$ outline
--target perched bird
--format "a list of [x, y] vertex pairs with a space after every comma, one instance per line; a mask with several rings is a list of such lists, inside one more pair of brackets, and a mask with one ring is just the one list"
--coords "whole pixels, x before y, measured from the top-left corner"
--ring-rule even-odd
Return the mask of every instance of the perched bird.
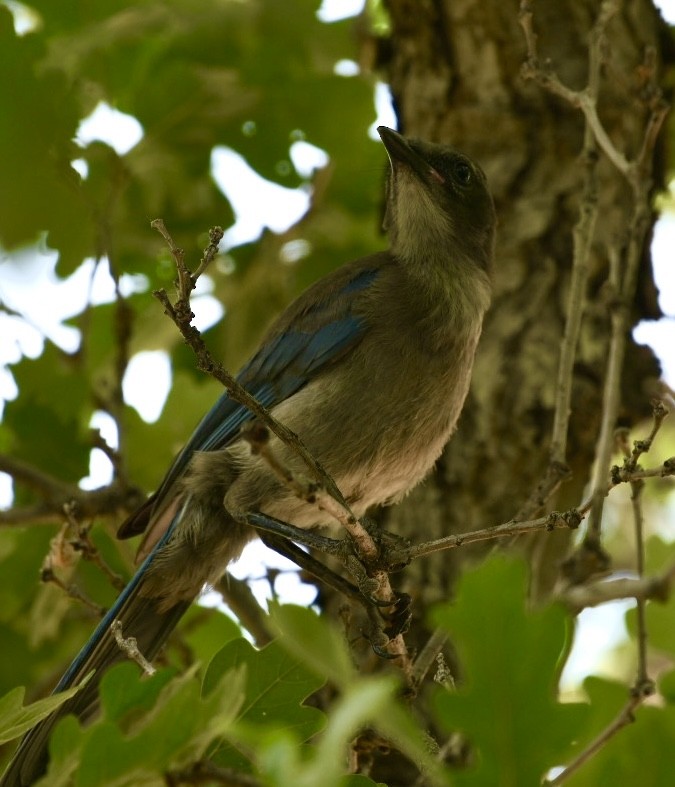
[[[280, 421], [298, 434], [330, 474], [358, 517], [372, 506], [396, 503], [429, 472], [454, 430], [468, 390], [474, 355], [489, 301], [496, 215], [484, 173], [469, 158], [449, 146], [405, 138], [387, 127], [377, 129], [391, 161], [384, 222], [390, 249], [347, 264], [312, 285], [276, 319], [257, 351], [236, 378]], [[151, 660], [205, 583], [214, 582], [256, 532], [240, 522], [242, 513], [258, 512], [302, 528], [336, 525], [324, 512], [295, 496], [240, 436], [241, 425], [252, 419], [251, 413], [224, 394], [204, 418], [153, 496], [121, 526], [121, 537], [146, 532], [139, 551], [140, 567], [57, 686], [57, 691], [75, 685], [93, 670], [97, 671], [84, 689], [26, 735], [0, 783], [4, 787], [31, 784], [46, 768], [48, 738], [58, 718], [70, 712], [85, 720], [97, 710], [99, 678], [111, 665], [125, 658], [110, 631], [111, 622], [120, 620], [124, 637], [135, 637], [144, 656]], [[270, 447], [284, 464], [300, 474], [306, 469], [294, 452], [272, 436]]]

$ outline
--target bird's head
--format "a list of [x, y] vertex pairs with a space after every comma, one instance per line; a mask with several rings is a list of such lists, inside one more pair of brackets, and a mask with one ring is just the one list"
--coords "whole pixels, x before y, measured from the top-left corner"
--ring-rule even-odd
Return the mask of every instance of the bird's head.
[[385, 222], [385, 227], [390, 237], [392, 253], [411, 262], [420, 262], [431, 257], [452, 256], [468, 259], [487, 273], [492, 263], [496, 219], [494, 206], [484, 173], [471, 159], [448, 145], [407, 138], [383, 125], [377, 128], [391, 163], [391, 172], [388, 183]]

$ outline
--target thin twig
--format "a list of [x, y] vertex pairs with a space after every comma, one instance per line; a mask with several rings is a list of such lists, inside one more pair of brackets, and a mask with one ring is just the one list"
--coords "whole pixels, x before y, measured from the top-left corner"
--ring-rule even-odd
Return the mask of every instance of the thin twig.
[[650, 469], [638, 469], [627, 474], [624, 469], [613, 465], [611, 474], [612, 482], [611, 487], [624, 482], [629, 482], [633, 480], [653, 478], [663, 478], [675, 476], [675, 456], [665, 460], [661, 466]]
[[449, 637], [447, 632], [437, 627], [433, 632], [421, 650], [413, 663], [411, 674], [411, 683], [414, 688], [420, 686], [426, 675], [436, 661]]
[[[654, 683], [649, 679], [647, 669], [647, 654], [646, 597], [636, 596], [637, 648], [637, 665], [636, 692], [643, 695], [654, 692]], [[635, 471], [640, 456], [651, 448], [653, 440], [668, 412], [661, 402], [655, 401], [653, 405], [653, 425], [650, 434], [646, 440], [634, 442], [633, 451], [629, 449], [627, 432], [623, 431], [620, 437], [621, 446], [625, 456], [624, 467], [626, 471]], [[637, 572], [640, 581], [644, 581], [644, 537], [643, 514], [641, 502], [641, 494], [645, 482], [641, 479], [630, 481], [631, 491], [631, 501], [634, 523]], [[661, 589], [666, 593], [670, 586]]]
[[231, 399], [245, 407], [267, 426], [281, 441], [294, 451], [305, 463], [310, 473], [349, 513], [353, 515], [336, 484], [316, 459], [312, 456], [298, 436], [278, 421], [210, 355], [199, 333], [191, 324], [192, 314], [189, 307], [189, 291], [194, 285], [193, 277], [185, 268], [183, 251], [175, 245], [162, 221], [156, 218], [151, 224], [166, 239], [179, 271], [179, 299], [175, 305], [171, 303], [165, 291], [160, 289], [152, 294], [162, 303], [168, 316], [174, 321], [187, 343], [194, 350], [199, 368], [219, 381], [226, 390]]
[[[198, 270], [193, 274], [186, 268], [183, 250], [177, 247], [161, 219], [156, 219], [150, 224], [165, 238], [175, 262], [178, 274], [178, 299], [173, 305], [163, 289], [153, 293], [165, 308], [165, 313], [172, 319], [195, 354], [199, 368], [219, 381], [225, 388], [230, 398], [245, 407], [304, 462], [310, 474], [317, 483], [317, 498], [323, 493], [322, 505], [334, 515], [354, 537], [354, 544], [359, 558], [368, 564], [378, 556], [378, 549], [372, 537], [359, 522], [332, 478], [306, 447], [301, 439], [272, 416], [270, 412], [243, 388], [232, 375], [213, 359], [205, 345], [198, 330], [192, 324], [193, 314], [190, 307], [190, 295], [196, 283], [198, 273], [202, 272], [215, 253], [223, 231], [219, 228], [210, 230], [210, 243], [205, 252]], [[403, 638], [399, 635], [388, 641], [387, 650], [397, 660], [404, 674], [409, 675], [410, 662]], [[385, 571], [376, 566], [372, 573], [378, 587], [374, 594], [381, 600], [395, 602], [396, 598]], [[270, 456], [271, 467], [276, 467], [282, 478], [287, 477], [293, 491], [299, 491], [298, 478], [282, 467]], [[326, 495], [333, 499], [337, 505], [328, 502]]]
[[299, 498], [332, 516], [345, 530], [356, 545], [357, 552], [365, 561], [374, 561], [378, 556], [378, 549], [372, 537], [357, 518], [330, 495], [326, 491], [323, 485], [300, 476], [289, 467], [282, 463], [271, 448], [269, 441], [269, 433], [265, 425], [255, 421], [242, 428], [240, 436], [251, 445], [252, 452], [261, 456], [279, 479]]
[[[576, 91], [564, 85], [552, 69], [542, 67], [537, 52], [537, 37], [534, 31], [531, 4], [528, 0], [522, 0], [520, 8], [519, 21], [523, 30], [528, 50], [527, 59], [520, 71], [524, 79], [532, 79], [553, 94], [563, 99], [573, 107], [580, 109], [599, 146], [608, 158], [624, 177], [630, 178], [636, 166], [636, 162], [630, 163], [621, 152], [617, 150], [603, 126], [597, 113], [597, 94], [592, 80], [584, 90]], [[604, 0], [592, 33], [592, 45], [601, 56], [600, 48], [606, 26], [618, 8], [616, 0]], [[593, 79], [593, 70], [590, 77]]]
[[119, 275], [115, 267], [111, 253], [108, 248], [108, 256], [110, 272], [115, 284], [115, 300], [114, 323], [116, 346], [114, 369], [114, 382], [107, 403], [107, 411], [113, 419], [117, 428], [117, 434], [118, 446], [117, 451], [108, 455], [112, 463], [115, 478], [126, 479], [125, 458], [128, 454], [126, 429], [127, 421], [124, 416], [125, 401], [123, 391], [123, 381], [129, 364], [133, 325], [134, 311], [120, 290]]
[[634, 721], [634, 712], [641, 704], [644, 698], [637, 696], [632, 696], [616, 717], [578, 756], [575, 760], [553, 779], [546, 782], [545, 787], [556, 787], [564, 782], [571, 776], [586, 762], [605, 746], [607, 742], [623, 728]]
[[[556, 405], [552, 430], [550, 454], [552, 463], [566, 464], [568, 427], [571, 409], [571, 398], [574, 366], [582, 319], [586, 303], [586, 290], [591, 250], [598, 212], [597, 155], [596, 141], [587, 121], [585, 128], [582, 158], [585, 168], [578, 219], [573, 232], [573, 262], [566, 314], [566, 319], [558, 370]], [[599, 18], [593, 30], [589, 52], [589, 67], [588, 92], [596, 102], [599, 92], [602, 41], [604, 37], [604, 20]]]
[[574, 610], [579, 611], [584, 608], [593, 607], [612, 601], [623, 599], [635, 599], [639, 602], [650, 600], [661, 602], [667, 601], [670, 595], [675, 570], [672, 566], [662, 576], [632, 579], [626, 578], [605, 580], [581, 585], [574, 585], [559, 593], [558, 598]]
[[[653, 682], [649, 679], [647, 664], [647, 649], [646, 598], [636, 596], [637, 606], [636, 612], [637, 644], [637, 673], [636, 684], [642, 692], [646, 691], [646, 687], [650, 685], [650, 694], [654, 691]], [[631, 499], [633, 513], [636, 545], [637, 571], [641, 580], [644, 576], [644, 530], [643, 515], [641, 503], [641, 492], [644, 486], [644, 481], [636, 481], [631, 483], [632, 494]]]
[[261, 647], [267, 644], [273, 639], [273, 635], [269, 628], [267, 615], [257, 602], [247, 582], [238, 579], [225, 572], [213, 588], [222, 595], [224, 601], [247, 631], [253, 636], [256, 646]]
[[[550, 68], [542, 66], [538, 56], [531, 3], [523, 0], [520, 7], [519, 21], [523, 30], [527, 48], [527, 58], [522, 70], [524, 78], [533, 79], [546, 89], [582, 111], [586, 122], [585, 148], [589, 146], [589, 133], [608, 159], [625, 178], [633, 191], [633, 209], [622, 275], [620, 275], [618, 261], [613, 266], [610, 254], [610, 274], [614, 281], [615, 305], [612, 310], [610, 343], [603, 395], [602, 421], [596, 447], [593, 484], [593, 504], [587, 537], [588, 546], [598, 548], [606, 482], [619, 403], [619, 388], [630, 317], [628, 305], [633, 302], [639, 264], [649, 223], [649, 172], [656, 140], [667, 110], [657, 87], [653, 86], [649, 103], [650, 114], [639, 157], [631, 162], [614, 146], [597, 114], [598, 89], [605, 27], [617, 10], [617, 0], [603, 0], [591, 37], [589, 73], [589, 84], [583, 91], [576, 91], [565, 86]], [[557, 408], [553, 444], [553, 457], [560, 461], [566, 433], [566, 413]], [[648, 56], [644, 68], [646, 73], [654, 74], [654, 58]], [[559, 393], [561, 408], [568, 395], [564, 387]], [[568, 384], [561, 365], [559, 383]], [[592, 237], [579, 238], [585, 247]]]
[[[63, 500], [63, 498], [77, 492], [78, 488], [76, 485], [63, 482], [35, 467], [19, 459], [0, 454], [0, 472], [5, 472], [18, 482], [38, 493], [47, 501], [55, 499]], [[59, 505], [62, 507], [63, 501]]]
[[117, 513], [121, 510], [128, 511], [138, 507], [145, 499], [145, 495], [138, 489], [118, 479], [109, 485], [93, 490], [82, 490], [77, 485], [64, 482], [19, 459], [0, 454], [0, 472], [4, 472], [11, 476], [15, 481], [38, 494], [43, 498], [40, 504], [0, 511], [0, 525], [15, 526], [24, 526], [30, 522], [39, 525], [63, 522], [65, 506], [73, 506], [79, 518], [86, 519], [94, 516]]
[[[525, 535], [544, 530], [549, 531], [568, 528], [577, 529], [592, 507], [594, 501], [592, 495], [576, 507], [563, 512], [553, 512], [545, 516], [529, 520], [515, 520], [462, 534], [457, 534], [414, 545], [408, 549], [394, 548], [389, 556], [392, 563], [399, 561], [404, 563], [406, 558], [410, 560], [438, 551], [457, 548], [481, 541]], [[603, 488], [603, 498], [617, 485], [649, 478], [675, 477], [675, 457], [671, 457], [658, 467], [646, 470], [639, 468], [630, 472], [616, 466], [612, 468], [611, 482]]]
[[94, 612], [97, 617], [102, 618], [107, 611], [105, 607], [97, 604], [87, 596], [74, 584], [69, 584], [65, 582], [58, 577], [49, 561], [46, 559], [40, 571], [40, 580], [46, 584], [54, 584], [69, 597], [81, 603]]
[[449, 536], [415, 545], [406, 550], [406, 555], [413, 559], [440, 551], [456, 548], [482, 541], [527, 534], [543, 530], [549, 531], [566, 528], [577, 529], [583, 518], [582, 509], [571, 509], [565, 512], [553, 512], [549, 515], [531, 520], [518, 522], [514, 521], [462, 534]]
[[[526, 501], [517, 512], [516, 519], [528, 519], [541, 510], [571, 473], [567, 463], [567, 444], [575, 363], [582, 319], [586, 304], [586, 292], [590, 256], [598, 211], [597, 172], [598, 155], [596, 138], [587, 119], [585, 124], [582, 159], [585, 166], [585, 172], [578, 218], [573, 234], [573, 261], [566, 313], [566, 319], [558, 367], [555, 408], [552, 426], [549, 463], [544, 474]], [[519, 19], [526, 39], [528, 55], [523, 74], [527, 78], [537, 79], [545, 88], [560, 95], [561, 91], [575, 105], [576, 97], [564, 88], [556, 76], [540, 68], [537, 50], [537, 39], [533, 26], [533, 17], [529, 2], [522, 2]], [[605, 4], [591, 32], [587, 94], [596, 103], [599, 93], [606, 25], [615, 9], [609, 4]]]
[[123, 633], [122, 623], [119, 619], [115, 619], [110, 626], [110, 630], [118, 646], [125, 654], [130, 659], [136, 662], [143, 670], [146, 675], [155, 675], [156, 669], [145, 657], [138, 647], [137, 641], [135, 637], [124, 638]]

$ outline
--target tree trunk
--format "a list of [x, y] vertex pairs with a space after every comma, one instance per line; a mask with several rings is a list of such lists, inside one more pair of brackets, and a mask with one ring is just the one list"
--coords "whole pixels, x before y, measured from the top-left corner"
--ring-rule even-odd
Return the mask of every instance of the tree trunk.
[[[517, 2], [493, 0], [387, 0], [392, 35], [382, 51], [382, 62], [403, 133], [452, 144], [478, 161], [485, 170], [495, 198], [499, 219], [493, 303], [485, 324], [470, 391], [458, 429], [432, 477], [401, 504], [383, 512], [383, 526], [419, 542], [499, 524], [524, 513], [528, 515], [578, 505], [589, 479], [602, 413], [612, 305], [607, 286], [609, 256], [624, 246], [633, 203], [628, 182], [601, 152], [597, 161], [598, 220], [593, 238], [582, 325], [575, 361], [566, 462], [572, 474], [543, 505], [527, 504], [549, 465], [559, 357], [566, 317], [573, 256], [573, 230], [579, 219], [584, 173], [584, 119], [580, 111], [520, 74], [528, 53]], [[629, 159], [635, 158], [643, 142], [648, 111], [642, 101], [641, 67], [649, 50], [655, 53], [657, 82], [660, 76], [663, 24], [650, 1], [642, 0], [619, 8], [608, 25], [599, 104], [600, 119], [615, 145]], [[590, 37], [599, 4], [565, 0], [534, 4], [533, 24], [537, 34], [539, 55], [569, 88], [581, 91], [588, 82]], [[399, 586], [413, 597], [414, 622], [405, 642], [415, 652], [429, 636], [423, 625], [428, 604], [450, 596], [459, 566], [495, 547], [489, 545], [449, 550], [414, 561], [400, 576]], [[627, 425], [650, 414], [650, 389], [659, 373], [652, 352], [629, 341], [623, 373], [620, 422]], [[532, 568], [532, 594], [538, 598], [549, 592], [570, 549], [571, 530], [559, 530], [509, 542], [528, 553]], [[645, 242], [635, 297], [630, 304], [632, 323], [658, 314], [647, 246]], [[406, 784], [405, 763], [386, 757], [370, 773], [391, 785]], [[663, 181], [662, 158], [656, 155], [655, 182]]]
[[[477, 159], [487, 173], [495, 198], [499, 219], [493, 303], [484, 328], [469, 395], [458, 430], [432, 479], [386, 515], [387, 527], [420, 541], [498, 524], [514, 517], [533, 491], [548, 463], [558, 361], [564, 328], [573, 249], [573, 229], [579, 215], [584, 124], [581, 112], [521, 76], [527, 46], [518, 20], [518, 3], [493, 0], [431, 1], [388, 0], [392, 26], [387, 73], [402, 129], [407, 134], [450, 143]], [[598, 168], [599, 220], [593, 242], [587, 300], [576, 359], [567, 460], [573, 476], [546, 506], [564, 509], [578, 503], [589, 475], [602, 410], [602, 391], [609, 341], [610, 304], [605, 292], [610, 250], [624, 243], [632, 196], [625, 179], [601, 153]], [[647, 111], [640, 101], [640, 68], [648, 48], [659, 54], [663, 24], [651, 2], [624, 4], [609, 23], [599, 111], [603, 123], [613, 142], [629, 159], [636, 156], [644, 136]], [[533, 6], [539, 52], [568, 87], [580, 91], [587, 83], [590, 35], [598, 4], [566, 0], [553, 0]], [[626, 359], [620, 419], [628, 424], [649, 414], [649, 385], [659, 373], [651, 351], [630, 343]], [[406, 570], [406, 590], [428, 601], [449, 596], [458, 559], [467, 559], [463, 548], [420, 560]], [[539, 533], [531, 543], [538, 593], [551, 586], [568, 548], [571, 532]], [[631, 322], [658, 314], [648, 252], [645, 247]], [[663, 171], [655, 171], [655, 180], [662, 183]]]

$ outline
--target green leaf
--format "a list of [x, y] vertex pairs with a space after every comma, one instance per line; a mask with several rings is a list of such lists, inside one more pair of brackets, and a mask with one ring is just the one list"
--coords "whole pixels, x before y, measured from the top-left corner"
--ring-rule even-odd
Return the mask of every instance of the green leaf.
[[[675, 645], [674, 606], [672, 597], [665, 602], [650, 599], [645, 606], [646, 629], [648, 634], [648, 643], [650, 647], [668, 654], [671, 658], [675, 656]], [[665, 541], [657, 536], [651, 536], [646, 543], [645, 556], [646, 574], [654, 576], [661, 574], [675, 559], [675, 543]], [[633, 641], [637, 638], [637, 610], [634, 606], [626, 611], [626, 625]]]
[[[130, 408], [125, 412], [125, 417], [130, 427], [127, 442], [128, 470], [135, 483], [148, 489], [154, 489], [176, 454], [182, 447], [204, 413], [210, 409], [222, 392], [222, 387], [215, 381], [208, 379], [197, 381], [192, 376], [179, 372], [175, 377], [163, 411], [158, 421], [152, 424], [147, 424]], [[153, 461], [148, 463], [148, 456], [153, 456]]]
[[660, 676], [658, 683], [659, 692], [669, 705], [675, 706], [675, 670], [672, 670]]
[[21, 686], [13, 689], [0, 699], [0, 744], [13, 740], [22, 735], [50, 714], [78, 692], [79, 685], [68, 690], [37, 701], [27, 706], [22, 705], [26, 688]]
[[[643, 706], [633, 712], [634, 721], [607, 738], [603, 746], [575, 773], [564, 783], [574, 787], [595, 787], [599, 785], [638, 785], [642, 787], [668, 787], [672, 785], [675, 766], [675, 754], [672, 744], [675, 734], [675, 707], [669, 702], [663, 707]], [[575, 753], [582, 751], [617, 719], [621, 710], [629, 702], [629, 687], [596, 678], [584, 681], [584, 687], [589, 697], [592, 714], [592, 723], [580, 738]]]
[[152, 708], [157, 700], [160, 693], [171, 679], [173, 675], [172, 670], [161, 670], [154, 674], [150, 680], [146, 676], [141, 680], [141, 670], [137, 665], [130, 662], [123, 662], [107, 672], [101, 680], [100, 689], [101, 706], [104, 717], [109, 721], [118, 722], [131, 712], [138, 714], [145, 712]]
[[42, 35], [16, 36], [11, 14], [3, 4], [0, 8], [0, 103], [3, 108], [0, 118], [0, 159], [4, 162], [0, 172], [0, 242], [6, 248], [11, 249], [34, 242], [42, 232], [47, 231], [49, 244], [60, 251], [62, 265], [69, 270], [93, 251], [93, 227], [90, 214], [81, 189], [80, 178], [69, 163], [77, 155], [73, 143], [78, 121], [77, 98], [59, 69], [46, 69], [41, 66], [45, 51], [45, 41]]
[[295, 605], [280, 604], [272, 600], [269, 604], [270, 615], [282, 636], [281, 645], [317, 675], [329, 680], [341, 687], [349, 686], [356, 679], [357, 674], [343, 636], [334, 625], [319, 617], [313, 610]]
[[[202, 758], [211, 745], [225, 734], [238, 714], [243, 701], [244, 669], [231, 670], [224, 674], [211, 695], [200, 698], [199, 684], [195, 677], [197, 664], [183, 675], [168, 681], [166, 675], [155, 675], [147, 682], [158, 684], [149, 688], [141, 685], [142, 681], [117, 667], [106, 675], [107, 685], [105, 690], [106, 716], [81, 733], [81, 743], [69, 739], [64, 742], [82, 753], [76, 769], [76, 787], [96, 787], [100, 785], [127, 785], [160, 783], [166, 768], [179, 768]], [[57, 770], [68, 763], [68, 752], [63, 750], [64, 738], [54, 735], [51, 748]], [[139, 703], [134, 707], [130, 701], [115, 699], [114, 694], [129, 688]], [[156, 696], [156, 703], [148, 706]], [[113, 722], [113, 717], [123, 725]]]
[[312, 610], [290, 604], [281, 605], [270, 601], [270, 614], [280, 633], [279, 645], [320, 678], [329, 680], [340, 688], [340, 698], [332, 707], [327, 726], [318, 743], [303, 762], [294, 753], [300, 741], [296, 737], [288, 735], [288, 725], [282, 727], [284, 735], [274, 732], [258, 746], [258, 760], [260, 767], [272, 777], [274, 784], [314, 785], [338, 785], [343, 776], [342, 751], [363, 726], [372, 726], [392, 741], [403, 753], [427, 772], [431, 784], [441, 783], [437, 764], [430, 757], [423, 733], [397, 701], [398, 681], [392, 677], [362, 677], [356, 672], [342, 636], [331, 622], [321, 618]]
[[242, 633], [238, 624], [221, 611], [217, 609], [207, 609], [194, 603], [184, 616], [181, 622], [181, 641], [191, 649], [193, 659], [203, 664], [209, 664], [213, 657], [225, 644], [240, 637]]
[[462, 682], [456, 692], [437, 690], [436, 704], [439, 721], [447, 731], [462, 730], [475, 748], [475, 760], [471, 767], [457, 776], [457, 784], [538, 785], [548, 769], [559, 763], [568, 753], [585, 714], [583, 706], [557, 704], [555, 694], [560, 670], [569, 646], [569, 621], [562, 607], [551, 606], [531, 612], [526, 609], [527, 579], [524, 564], [499, 557], [490, 560], [464, 576], [459, 584], [455, 602], [438, 607], [433, 614], [434, 621], [450, 634], [460, 654], [463, 669]]
[[36, 787], [72, 787], [73, 777], [77, 770], [82, 749], [88, 731], [84, 731], [74, 716], [68, 715], [59, 721], [50, 738], [49, 749], [50, 756], [47, 774], [37, 782]]
[[307, 669], [306, 665], [292, 657], [275, 641], [257, 651], [247, 640], [240, 638], [225, 645], [214, 657], [207, 668], [202, 687], [202, 696], [208, 696], [228, 671], [245, 667], [247, 676], [244, 700], [239, 719], [247, 724], [271, 726], [278, 724], [288, 731], [293, 731], [303, 740], [315, 733], [322, 726], [323, 714], [314, 708], [303, 706], [302, 702], [325, 682]]
[[370, 676], [359, 679], [345, 690], [332, 706], [325, 729], [310, 747], [302, 747], [296, 735], [283, 727], [271, 728], [267, 725], [258, 729], [238, 730], [250, 750], [254, 751], [257, 768], [276, 787], [313, 787], [319, 783], [323, 787], [339, 787], [346, 783], [344, 755], [354, 737], [365, 727], [371, 727], [386, 735], [408, 757], [425, 772], [426, 784], [435, 785], [448, 784], [440, 772], [439, 764], [430, 756], [421, 730], [399, 705], [396, 696], [398, 684], [392, 677]]
[[5, 417], [14, 434], [14, 455], [29, 462], [52, 475], [74, 483], [88, 472], [90, 446], [83, 440], [93, 408], [85, 386], [74, 385], [73, 381], [79, 370], [77, 358], [64, 353], [50, 343], [46, 343], [42, 355], [36, 359], [26, 359], [11, 368], [20, 392], [19, 398], [7, 405]]

